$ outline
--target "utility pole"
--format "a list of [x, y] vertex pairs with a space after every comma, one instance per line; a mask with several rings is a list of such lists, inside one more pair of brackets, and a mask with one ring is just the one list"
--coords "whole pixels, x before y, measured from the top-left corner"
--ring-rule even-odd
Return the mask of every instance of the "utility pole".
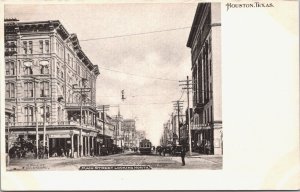
[[102, 111], [103, 115], [103, 143], [106, 147], [107, 145], [105, 137], [105, 112], [109, 110], [110, 105], [100, 105], [99, 107], [98, 105], [98, 110], [101, 111]]
[[[43, 143], [44, 153], [46, 148], [45, 142], [46, 144], [46, 119], [48, 114], [47, 113], [47, 109], [46, 111], [47, 107], [46, 105], [47, 99], [44, 99], [44, 102], [43, 111], [44, 109], [43, 114], [43, 118], [44, 116], [43, 121]], [[43, 94], [42, 97], [46, 97], [47, 96]], [[49, 152], [48, 150], [48, 154], [49, 156]]]
[[[180, 126], [180, 111], [183, 107], [183, 101], [177, 100], [178, 101], [173, 101], [174, 103], [174, 109], [177, 110], [178, 122], [178, 138], [179, 144], [181, 144], [180, 137], [181, 139]], [[177, 130], [176, 132], [176, 126], [174, 126], [174, 131], [176, 135]], [[176, 139], [175, 142], [176, 144]]]
[[83, 101], [84, 101], [86, 97], [86, 93], [89, 93], [91, 90], [91, 88], [87, 88], [87, 80], [86, 78], [82, 78], [82, 81], [83, 87], [75, 87], [79, 85], [76, 84], [72, 85], [73, 93], [79, 93], [80, 95], [80, 149], [79, 153], [81, 157], [83, 155], [83, 151], [82, 134], [82, 118], [83, 114], [82, 116], [83, 106]]
[[39, 140], [38, 125], [37, 111], [37, 107], [36, 94], [37, 90], [36, 89], [36, 79], [35, 77], [31, 77], [35, 80], [33, 81], [34, 83], [34, 93], [33, 91], [34, 96], [35, 112], [36, 128], [36, 156], [37, 160], [39, 158], [38, 156], [39, 148], [38, 150], [39, 146]]
[[191, 133], [190, 120], [190, 115], [189, 100], [189, 90], [190, 90], [193, 88], [189, 86], [193, 85], [193, 83], [189, 83], [193, 80], [189, 80], [189, 76], [187, 76], [187, 80], [180, 81], [178, 82], [183, 82], [186, 84], [181, 84], [179, 85], [184, 87], [181, 89], [186, 89], [187, 91], [187, 99], [188, 105], [187, 103], [188, 113], [188, 129], [189, 139], [188, 137], [189, 143], [189, 155], [192, 155], [191, 137]]

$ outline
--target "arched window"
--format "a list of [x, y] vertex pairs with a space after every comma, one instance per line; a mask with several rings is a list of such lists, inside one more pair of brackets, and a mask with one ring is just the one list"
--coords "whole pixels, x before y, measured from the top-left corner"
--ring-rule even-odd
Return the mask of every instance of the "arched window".
[[8, 98], [15, 98], [15, 84], [13, 83], [6, 83], [6, 93], [5, 97]]
[[41, 65], [40, 69], [40, 73], [43, 74], [49, 74], [49, 66], [47, 65]]
[[25, 75], [29, 75], [33, 74], [33, 71], [31, 67], [25, 67]]

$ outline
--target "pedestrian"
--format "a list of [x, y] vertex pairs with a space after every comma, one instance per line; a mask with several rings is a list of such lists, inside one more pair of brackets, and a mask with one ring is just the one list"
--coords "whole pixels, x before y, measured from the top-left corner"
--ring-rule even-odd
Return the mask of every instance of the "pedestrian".
[[181, 148], [181, 154], [182, 166], [185, 166], [185, 157], [186, 153], [185, 148], [183, 145]]
[[48, 147], [45, 147], [45, 158], [48, 159], [48, 155], [49, 151], [48, 152]]

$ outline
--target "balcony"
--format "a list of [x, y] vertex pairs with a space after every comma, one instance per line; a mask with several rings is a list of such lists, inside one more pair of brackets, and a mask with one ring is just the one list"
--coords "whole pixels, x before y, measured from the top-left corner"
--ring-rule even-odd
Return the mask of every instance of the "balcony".
[[[80, 108], [81, 107], [81, 103], [79, 102], [77, 103], [66, 103], [66, 107], [73, 108]], [[87, 103], [83, 102], [82, 105], [82, 107], [90, 107], [95, 108], [96, 106], [96, 104], [94, 103]]]
[[203, 111], [205, 104], [203, 103], [198, 103], [195, 105], [194, 112], [194, 113], [201, 114], [202, 110]]
[[[46, 127], [49, 128], [66, 127], [75, 127], [89, 129], [95, 129], [95, 125], [85, 123], [80, 126], [80, 123], [76, 121], [60, 121], [60, 122], [46, 123]], [[36, 122], [19, 122], [15, 123], [10, 123], [10, 128], [32, 128], [36, 126]], [[37, 122], [39, 128], [44, 126], [44, 122]], [[6, 126], [8, 125], [6, 121]]]
[[191, 130], [206, 130], [211, 129], [211, 124], [207, 123], [208, 124], [199, 124], [193, 125], [191, 126]]

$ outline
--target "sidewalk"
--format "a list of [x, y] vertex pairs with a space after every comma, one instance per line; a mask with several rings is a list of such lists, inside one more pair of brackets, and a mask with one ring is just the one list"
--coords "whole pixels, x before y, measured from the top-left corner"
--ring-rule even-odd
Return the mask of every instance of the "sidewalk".
[[199, 158], [209, 161], [216, 163], [222, 163], [223, 161], [223, 155], [212, 155], [200, 154], [196, 152], [192, 152], [192, 154], [190, 157], [187, 152], [187, 156], [185, 157], [190, 158]]

